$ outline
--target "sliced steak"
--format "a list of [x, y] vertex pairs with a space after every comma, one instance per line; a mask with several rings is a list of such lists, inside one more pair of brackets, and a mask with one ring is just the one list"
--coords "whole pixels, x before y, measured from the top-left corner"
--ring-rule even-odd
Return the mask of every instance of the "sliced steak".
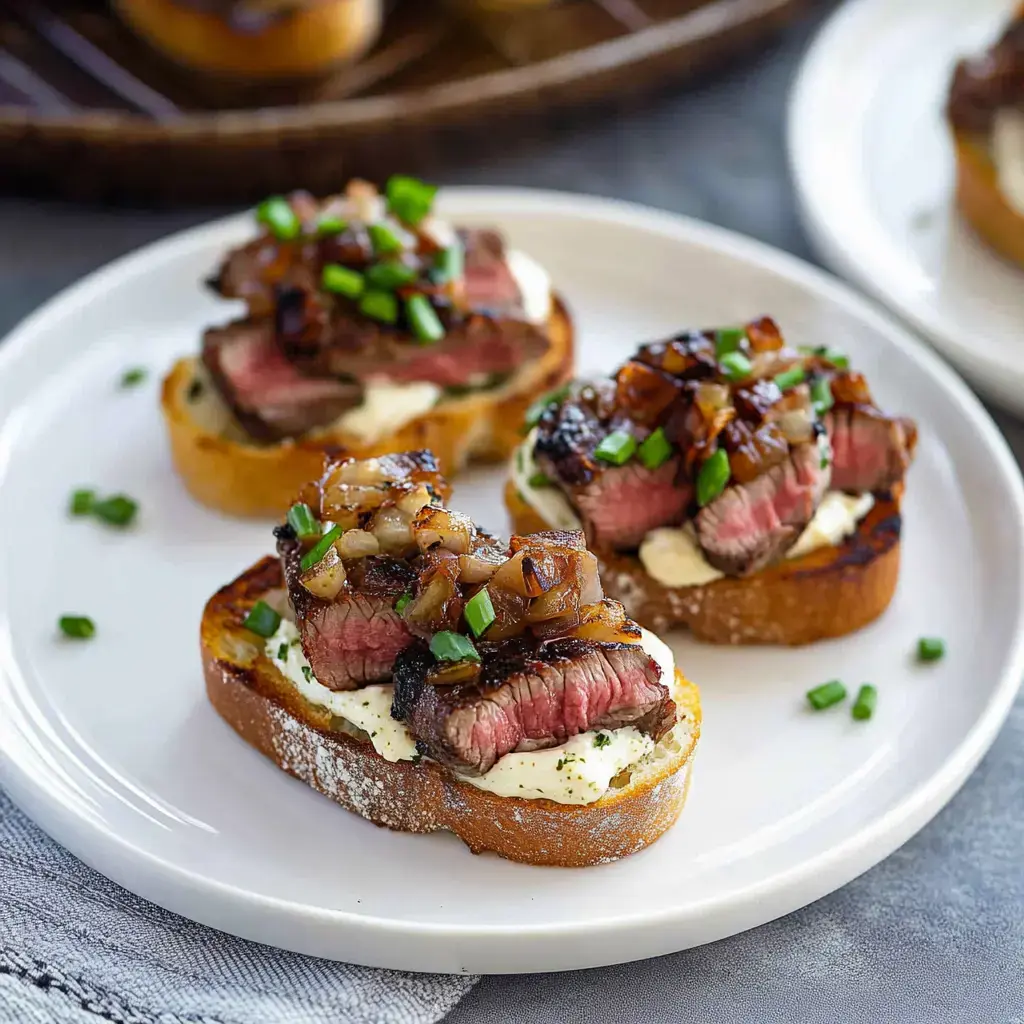
[[675, 723], [675, 707], [654, 660], [639, 646], [568, 638], [541, 644], [520, 640], [494, 645], [481, 644], [483, 668], [477, 683], [451, 686], [433, 686], [424, 681], [433, 659], [424, 644], [415, 644], [400, 655], [395, 666], [395, 695], [392, 715], [406, 722], [430, 757], [465, 775], [482, 775], [507, 753], [543, 749], [559, 745], [583, 731], [633, 726], [657, 739]]
[[396, 600], [412, 586], [416, 576], [404, 561], [378, 556], [358, 560], [348, 580], [352, 584], [332, 602], [320, 600], [308, 592], [299, 581], [301, 546], [291, 529], [286, 526], [275, 530], [290, 600], [295, 611], [303, 649], [316, 679], [331, 690], [352, 690], [371, 683], [389, 681], [396, 656], [411, 643], [411, 635], [393, 606]]
[[362, 402], [362, 387], [356, 382], [304, 377], [285, 356], [275, 340], [273, 325], [268, 321], [240, 320], [225, 327], [208, 330], [203, 339], [202, 359], [220, 393], [250, 436], [257, 440], [270, 442], [302, 434], [318, 426], [326, 425]]
[[851, 406], [837, 406], [826, 417], [825, 422], [832, 448], [832, 488], [853, 493], [888, 491], [902, 479], [911, 462], [916, 444], [916, 426], [911, 420], [887, 417], [873, 410]]
[[520, 317], [524, 315], [521, 289], [507, 262], [503, 237], [498, 232], [485, 229], [475, 229], [459, 232], [464, 248], [464, 278], [465, 300], [471, 309], [487, 311], [494, 315]]
[[620, 467], [601, 462], [592, 455], [597, 445], [616, 425], [603, 423], [592, 403], [570, 401], [544, 419], [538, 431], [534, 454], [540, 468], [566, 493], [581, 519], [589, 542], [593, 545], [625, 550], [637, 547], [648, 531], [656, 527], [677, 524], [685, 517], [693, 493], [690, 483], [679, 480], [681, 457], [675, 456], [653, 471], [635, 459]]
[[759, 571], [782, 557], [812, 518], [829, 484], [829, 467], [823, 466], [820, 451], [815, 442], [794, 446], [787, 460], [745, 484], [734, 484], [698, 513], [695, 522], [697, 539], [709, 563], [729, 576], [744, 576]]

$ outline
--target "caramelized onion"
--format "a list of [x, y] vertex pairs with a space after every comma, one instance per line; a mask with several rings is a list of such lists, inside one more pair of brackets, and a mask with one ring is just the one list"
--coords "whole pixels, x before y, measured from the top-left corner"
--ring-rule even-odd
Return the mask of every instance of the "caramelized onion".
[[402, 511], [414, 517], [423, 508], [431, 502], [431, 495], [426, 485], [421, 483], [411, 490], [397, 498], [395, 504]]
[[734, 480], [741, 484], [747, 483], [774, 466], [783, 462], [789, 456], [789, 445], [781, 431], [775, 423], [767, 422], [755, 427], [740, 419], [729, 424], [722, 435], [724, 446], [729, 455], [729, 462]]
[[481, 663], [477, 661], [467, 659], [456, 662], [440, 662], [427, 673], [426, 682], [436, 686], [454, 685], [473, 682], [478, 678], [481, 670]]
[[579, 638], [602, 642], [637, 643], [641, 636], [641, 632], [638, 626], [626, 617], [624, 607], [618, 602], [610, 599], [606, 599], [583, 609], [580, 624], [572, 633]]
[[412, 523], [412, 528], [418, 546], [421, 552], [437, 546], [458, 554], [468, 553], [474, 528], [471, 520], [461, 513], [442, 507], [427, 505], [418, 513]]
[[412, 632], [425, 637], [440, 631], [456, 629], [461, 618], [464, 604], [457, 581], [459, 567], [457, 559], [451, 558], [441, 562], [423, 587], [423, 576], [420, 580], [421, 591], [405, 609], [403, 616]]
[[342, 533], [334, 545], [343, 559], [355, 559], [378, 554], [380, 550], [380, 544], [376, 537], [370, 532], [359, 529], [350, 529]]
[[346, 578], [345, 568], [341, 558], [334, 546], [331, 546], [321, 560], [300, 576], [300, 581], [304, 588], [315, 596], [323, 600], [330, 601], [336, 597], [344, 585]]
[[500, 641], [522, 634], [526, 627], [526, 614], [529, 604], [529, 598], [511, 591], [499, 588], [493, 583], [488, 586], [488, 595], [495, 613], [495, 620], [488, 628], [486, 634], [488, 641]]
[[459, 555], [460, 569], [460, 582], [468, 584], [475, 584], [484, 583], [490, 580], [504, 560], [503, 556], [494, 557], [491, 553], [486, 551], [481, 552], [477, 551]]
[[873, 405], [873, 400], [865, 378], [861, 373], [851, 371], [838, 374], [832, 380], [831, 387], [835, 402], [843, 404], [852, 404]]
[[632, 359], [620, 369], [616, 376], [616, 403], [619, 409], [627, 414], [634, 422], [650, 426], [655, 425], [679, 392], [677, 383], [673, 379], [657, 369]]
[[780, 329], [774, 320], [768, 316], [747, 324], [746, 333], [752, 348], [755, 352], [771, 351], [783, 348], [784, 343]]
[[523, 561], [526, 556], [525, 551], [519, 551], [498, 568], [492, 578], [492, 588], [504, 590], [524, 598], [529, 597], [529, 592], [523, 569]]
[[411, 517], [394, 506], [379, 509], [373, 517], [370, 530], [378, 542], [382, 553], [398, 557], [409, 557], [417, 550], [411, 524]]

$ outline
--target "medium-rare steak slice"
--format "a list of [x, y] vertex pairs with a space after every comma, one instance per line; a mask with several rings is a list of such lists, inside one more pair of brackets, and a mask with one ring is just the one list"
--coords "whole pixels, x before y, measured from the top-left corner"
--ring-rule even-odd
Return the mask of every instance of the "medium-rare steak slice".
[[241, 320], [223, 327], [205, 331], [201, 358], [218, 391], [248, 434], [255, 440], [269, 442], [301, 434], [330, 423], [362, 401], [362, 386], [356, 382], [303, 376], [285, 356], [277, 342], [272, 323], [265, 320]]
[[513, 640], [494, 645], [480, 644], [482, 667], [477, 683], [432, 686], [426, 679], [434, 659], [424, 643], [414, 644], [401, 654], [395, 664], [395, 694], [392, 715], [406, 722], [427, 755], [467, 776], [485, 774], [506, 753], [556, 747], [581, 732], [632, 726], [658, 740], [675, 722], [675, 707], [657, 664], [639, 644], [601, 643], [570, 637], [539, 644], [528, 640]]
[[744, 576], [756, 572], [782, 557], [812, 518], [829, 485], [829, 468], [816, 442], [795, 446], [788, 459], [747, 483], [728, 486], [718, 497], [699, 512], [695, 521], [697, 539], [709, 563], [723, 572], [735, 576]]
[[648, 531], [658, 526], [678, 523], [684, 518], [692, 497], [692, 487], [678, 479], [681, 461], [677, 455], [656, 468], [649, 468], [635, 460], [622, 467], [611, 465], [595, 457], [595, 449], [610, 431], [619, 427], [629, 428], [628, 422], [607, 424], [602, 422], [598, 411], [600, 404], [611, 400], [610, 385], [596, 385], [593, 400], [564, 404], [544, 418], [538, 433], [533, 453], [538, 465], [551, 480], [564, 491], [582, 520], [588, 539], [592, 545], [623, 549], [636, 548]]
[[912, 459], [916, 442], [916, 426], [909, 420], [887, 417], [873, 410], [857, 406], [838, 406], [826, 416], [826, 425], [832, 449], [832, 485], [834, 489], [854, 493], [888, 491], [902, 479]]
[[415, 581], [415, 573], [401, 560], [375, 556], [357, 585], [345, 590], [330, 601], [315, 598], [301, 583], [301, 546], [291, 527], [284, 526], [277, 529], [278, 549], [304, 652], [317, 680], [331, 690], [352, 690], [371, 683], [389, 681], [396, 656], [411, 642], [411, 634], [393, 605]]

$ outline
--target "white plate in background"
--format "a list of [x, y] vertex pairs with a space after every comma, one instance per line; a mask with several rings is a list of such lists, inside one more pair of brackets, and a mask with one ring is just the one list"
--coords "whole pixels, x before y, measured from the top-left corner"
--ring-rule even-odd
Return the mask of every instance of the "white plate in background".
[[805, 225], [820, 253], [834, 269], [859, 284], [920, 330], [982, 391], [1018, 414], [1024, 414], [1024, 272], [996, 256], [959, 217], [954, 206], [955, 168], [953, 146], [943, 111], [953, 70], [959, 57], [982, 51], [1008, 22], [1013, 0], [851, 0], [828, 21], [809, 50], [792, 93], [788, 127], [790, 160]]
[[[196, 630], [206, 597], [271, 548], [270, 524], [233, 521], [193, 504], [173, 475], [157, 403], [159, 376], [177, 355], [196, 350], [200, 328], [227, 317], [227, 306], [199, 287], [225, 247], [247, 236], [249, 221], [236, 217], [170, 238], [114, 263], [48, 303], [0, 346], [0, 768], [10, 795], [55, 838], [110, 878], [172, 910], [241, 936], [324, 957], [413, 970], [507, 972], [582, 968], [666, 953], [753, 927], [816, 899], [873, 865], [912, 835], [950, 798], [991, 743], [1013, 700], [1022, 672], [1024, 561], [1021, 478], [1004, 443], [978, 402], [939, 359], [838, 282], [783, 253], [680, 217], [603, 200], [528, 191], [454, 189], [442, 195], [445, 211], [463, 222], [493, 222], [547, 266], [578, 317], [582, 370], [610, 370], [640, 342], [686, 326], [734, 322], [771, 312], [795, 342], [840, 344], [867, 373], [881, 405], [917, 418], [922, 439], [906, 497], [902, 581], [887, 616], [856, 636], [800, 650], [711, 648], [673, 637], [680, 666], [702, 687], [706, 720], [690, 800], [678, 825], [650, 849], [616, 864], [579, 870], [542, 869], [471, 854], [453, 837], [392, 834], [340, 809], [265, 761], [218, 718], [205, 699]], [[122, 534], [65, 515], [69, 492], [84, 484], [133, 494], [142, 503], [138, 524]], [[878, 713], [868, 724], [851, 721], [848, 705], [815, 715], [805, 707], [805, 690], [835, 676], [880, 687]], [[454, 502], [494, 529], [504, 529], [500, 467], [458, 478]], [[99, 632], [88, 644], [58, 640], [55, 619], [69, 610], [94, 616]], [[933, 666], [915, 665], [912, 649], [921, 634], [945, 637], [949, 656]], [[124, 368], [150, 366], [152, 379], [133, 391], [117, 388]]]

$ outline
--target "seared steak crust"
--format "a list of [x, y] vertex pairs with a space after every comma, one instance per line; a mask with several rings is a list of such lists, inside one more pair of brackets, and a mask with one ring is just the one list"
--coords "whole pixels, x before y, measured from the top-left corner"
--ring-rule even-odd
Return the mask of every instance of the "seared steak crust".
[[661, 678], [658, 666], [639, 645], [594, 642], [575, 638], [565, 638], [539, 644], [522, 638], [495, 645], [481, 644], [482, 668], [478, 683], [440, 687], [427, 682], [427, 673], [435, 660], [423, 643], [414, 644], [398, 657], [395, 667], [394, 717], [405, 721], [428, 755], [464, 775], [484, 775], [504, 754], [556, 747], [581, 732], [632, 726], [658, 740], [675, 722], [675, 707]]
[[691, 522], [708, 562], [728, 575], [744, 576], [780, 560], [812, 518], [828, 487], [858, 492], [886, 492], [899, 484], [912, 459], [917, 433], [912, 421], [884, 416], [875, 406], [863, 376], [847, 369], [847, 357], [831, 348], [795, 350], [787, 345], [774, 321], [764, 317], [741, 328], [685, 332], [667, 341], [642, 346], [611, 380], [585, 386], [548, 407], [538, 421], [532, 453], [540, 469], [570, 499], [594, 548], [617, 551], [635, 550], [651, 529]]

